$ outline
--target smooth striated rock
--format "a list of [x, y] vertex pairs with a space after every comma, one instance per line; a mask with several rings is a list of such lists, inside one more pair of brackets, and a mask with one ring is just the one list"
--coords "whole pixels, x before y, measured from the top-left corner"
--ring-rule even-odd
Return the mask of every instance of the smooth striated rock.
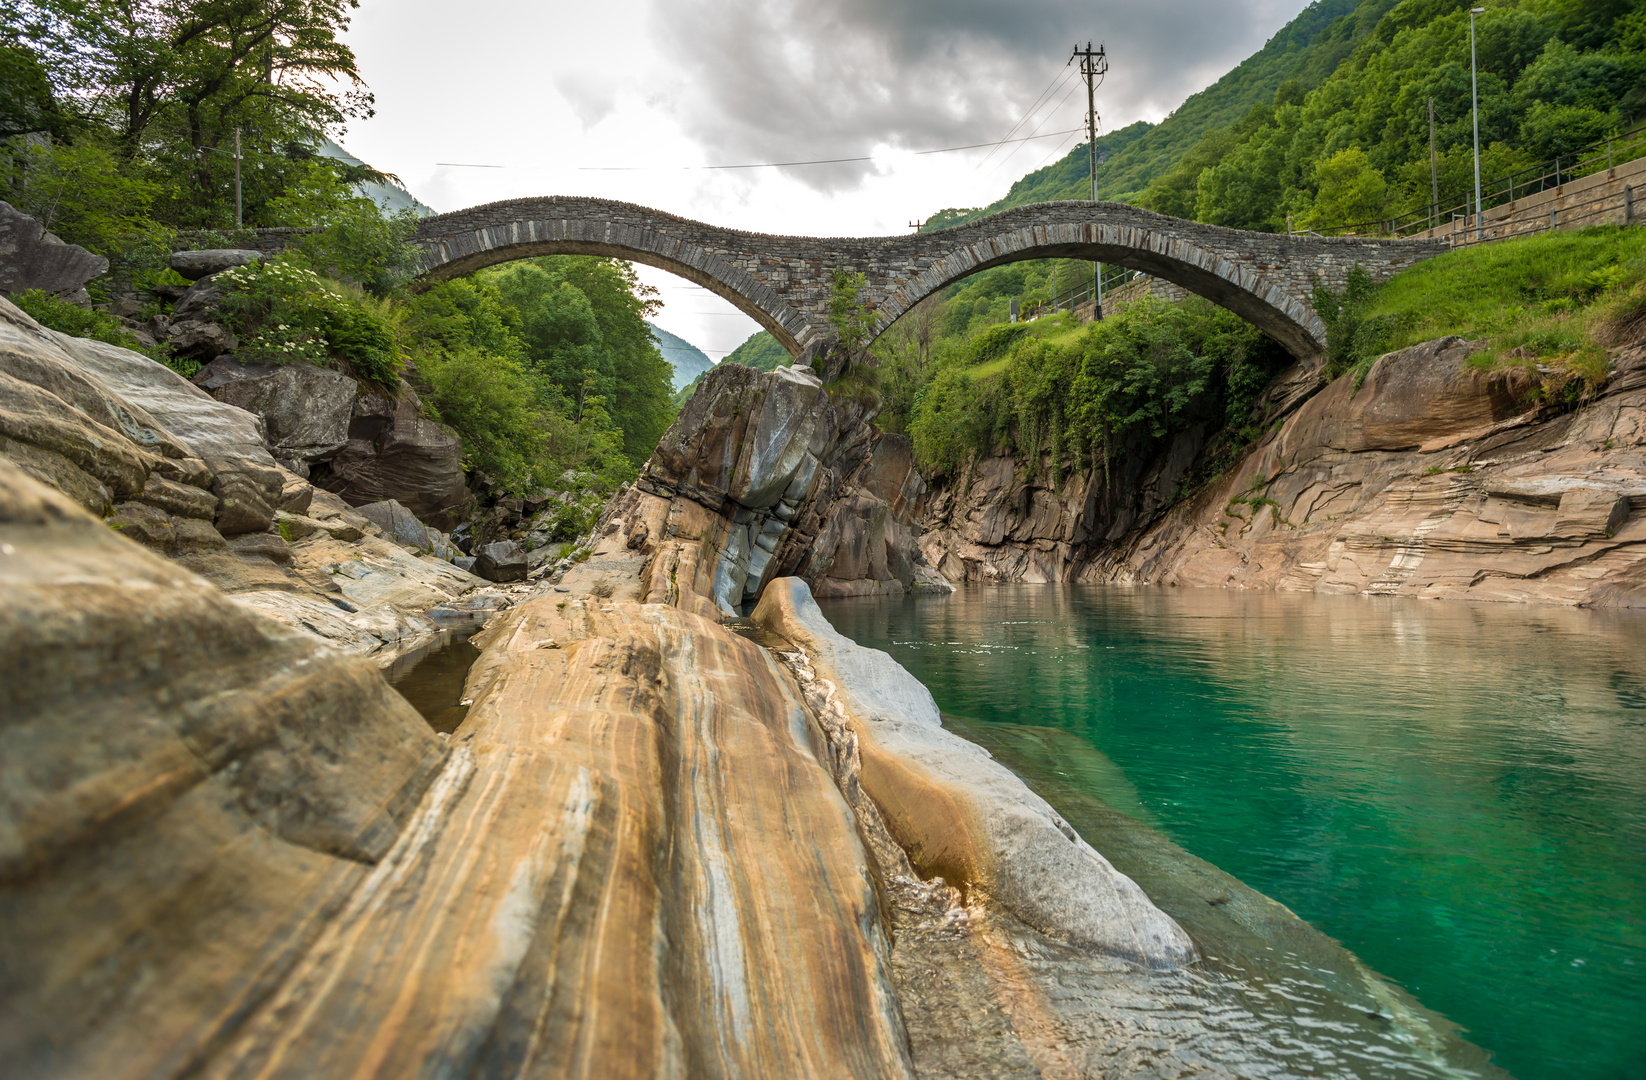
[[803, 649], [818, 678], [832, 684], [833, 697], [858, 742], [863, 789], [878, 807], [890, 832], [923, 877], [939, 876], [960, 889], [982, 888], [1028, 926], [1152, 968], [1172, 969], [1198, 957], [1189, 937], [1127, 877], [1117, 872], [1043, 801], [981, 748], [945, 730], [931, 693], [885, 653], [861, 647], [837, 633], [822, 614], [802, 580], [785, 579], [772, 583], [752, 615], [756, 623]]
[[578, 599], [528, 601], [488, 629], [465, 695], [475, 702], [452, 740], [452, 758], [398, 844], [290, 973], [201, 1070], [207, 1077], [420, 1076], [727, 1076], [908, 1077], [906, 1041], [891, 989], [873, 884], [851, 814], [813, 753], [804, 705], [764, 649], [680, 610]]
[[305, 363], [282, 365], [242, 365], [230, 357], [222, 357], [203, 367], [192, 380], [218, 400], [238, 407], [263, 418], [267, 449], [285, 467], [301, 475], [313, 463], [327, 458], [346, 443], [359, 385], [346, 375]]
[[172, 253], [169, 266], [181, 276], [192, 282], [231, 268], [248, 265], [264, 258], [263, 252], [253, 249], [204, 249]]
[[0, 459], [0, 714], [5, 717], [0, 773], [0, 1053], [9, 1077], [167, 1076], [204, 1066], [227, 1033], [282, 981], [388, 852], [447, 755], [442, 743], [374, 670], [247, 611], [180, 567], [141, 549]]
[[108, 260], [77, 245], [68, 244], [48, 231], [37, 220], [0, 200], [0, 294], [39, 289], [51, 294], [68, 295], [81, 293], [87, 283], [108, 271]]

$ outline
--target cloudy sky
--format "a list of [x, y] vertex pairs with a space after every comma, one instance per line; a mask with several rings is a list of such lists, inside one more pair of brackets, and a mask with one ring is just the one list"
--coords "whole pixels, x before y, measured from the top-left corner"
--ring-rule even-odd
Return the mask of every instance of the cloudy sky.
[[[1112, 67], [1097, 96], [1103, 130], [1161, 117], [1252, 53], [1305, 6], [1305, 0], [1022, 0], [489, 0], [364, 0], [348, 37], [378, 104], [375, 118], [354, 123], [341, 141], [353, 154], [402, 178], [413, 193], [441, 212], [505, 198], [552, 194], [589, 195], [632, 201], [711, 223], [767, 232], [823, 236], [898, 234], [936, 210], [991, 203], [1015, 181], [1081, 142], [1085, 94], [1068, 58], [1075, 43], [1103, 42]], [[718, 297], [663, 271], [640, 268], [667, 305], [655, 321], [719, 359], [759, 327]], [[931, 154], [925, 151], [994, 143], [1015, 129], [1014, 137], [1045, 136], [1000, 147]], [[842, 158], [870, 160], [772, 168], [708, 167]]]

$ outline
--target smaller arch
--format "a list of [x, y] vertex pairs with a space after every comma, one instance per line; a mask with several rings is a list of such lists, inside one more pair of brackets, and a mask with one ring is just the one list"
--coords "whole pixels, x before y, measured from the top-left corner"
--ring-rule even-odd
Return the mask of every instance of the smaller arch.
[[[1326, 326], [1308, 303], [1282, 283], [1269, 280], [1243, 261], [1233, 260], [1183, 234], [1195, 229], [1239, 232], [1198, 225], [1120, 204], [1068, 201], [1008, 210], [952, 230], [926, 235], [938, 240], [946, 232], [960, 233], [933, 253], [928, 266], [880, 298], [876, 336], [922, 300], [966, 277], [1001, 265], [1034, 259], [1063, 258], [1125, 266], [1179, 285], [1240, 315], [1301, 359], [1316, 359], [1323, 351]], [[1046, 221], [1062, 211], [1081, 221]], [[1254, 239], [1277, 240], [1265, 234], [1243, 234]]]
[[[492, 265], [544, 255], [571, 254], [618, 258], [660, 268], [713, 291], [756, 321], [795, 355], [816, 333], [816, 322], [787, 304], [768, 285], [704, 247], [685, 238], [641, 224], [627, 224], [588, 216], [538, 217], [542, 200], [524, 200], [525, 205], [501, 203], [423, 219], [412, 241], [424, 250], [414, 282], [432, 283], [462, 276]], [[499, 221], [495, 224], [472, 224], [477, 216]], [[615, 204], [632, 212], [641, 208]]]

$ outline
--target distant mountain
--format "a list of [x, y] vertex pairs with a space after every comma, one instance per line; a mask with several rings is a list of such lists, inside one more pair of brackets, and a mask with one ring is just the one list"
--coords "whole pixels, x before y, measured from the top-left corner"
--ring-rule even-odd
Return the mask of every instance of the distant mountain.
[[[770, 371], [782, 366], [792, 366], [793, 358], [783, 346], [768, 332], [758, 330], [719, 363], [747, 366], [764, 371]], [[680, 407], [691, 397], [702, 378], [702, 372], [691, 379], [688, 385], [678, 388], [675, 397], [675, 404]]]
[[758, 331], [723, 359], [722, 363], [734, 363], [752, 367], [764, 371], [772, 371], [779, 367], [792, 365], [794, 357], [767, 331]]
[[708, 356], [695, 346], [681, 338], [648, 322], [648, 326], [664, 359], [668, 361], [673, 369], [672, 384], [677, 394], [714, 365]]
[[[371, 199], [387, 212], [393, 213], [408, 209], [413, 210], [421, 217], [432, 216], [437, 212], [398, 185], [369, 182], [363, 182], [357, 185], [361, 193]], [[356, 166], [364, 166], [365, 163], [340, 146], [328, 140], [324, 140], [318, 152], [321, 156]]]

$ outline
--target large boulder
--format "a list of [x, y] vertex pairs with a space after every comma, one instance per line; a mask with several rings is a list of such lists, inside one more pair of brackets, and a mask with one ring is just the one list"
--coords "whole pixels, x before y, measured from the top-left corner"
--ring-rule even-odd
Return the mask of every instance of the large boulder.
[[264, 257], [262, 253], [254, 249], [205, 249], [173, 253], [170, 260], [170, 267], [181, 276], [190, 281], [195, 281], [231, 268], [247, 265], [253, 262], [261, 261]]
[[107, 272], [109, 265], [107, 258], [96, 255], [77, 245], [68, 244], [47, 231], [38, 221], [0, 200], [0, 294], [36, 289], [55, 294], [77, 294], [91, 280]]
[[411, 388], [402, 386], [394, 398], [375, 392], [355, 399], [346, 444], [332, 456], [325, 470], [316, 470], [313, 478], [315, 485], [337, 494], [355, 507], [393, 498], [422, 520], [444, 530], [455, 526], [467, 513], [471, 500], [465, 481], [460, 440], [452, 430], [423, 415], [420, 400]]
[[314, 462], [326, 459], [346, 443], [359, 384], [346, 375], [304, 363], [285, 365], [244, 365], [229, 357], [221, 357], [208, 364], [194, 378], [195, 384], [211, 392], [216, 399], [263, 417], [267, 449], [283, 466], [302, 476]]
[[682, 570], [680, 544], [695, 543], [690, 572], [703, 579], [692, 586], [725, 614], [757, 598], [766, 582], [787, 574], [804, 578], [821, 595], [903, 594], [920, 586], [923, 567], [913, 524], [925, 491], [906, 437], [878, 432], [871, 423], [874, 403], [848, 399], [837, 405], [809, 367], [799, 365], [766, 373], [730, 364], [710, 372], [662, 440], [633, 489], [617, 501], [602, 527], [602, 536], [619, 534], [627, 550], [646, 553], [659, 543], [672, 549], [656, 566], [675, 574]]
[[499, 583], [522, 581], [526, 579], [529, 566], [526, 552], [515, 541], [497, 541], [480, 546], [476, 551], [473, 572], [488, 580]]

